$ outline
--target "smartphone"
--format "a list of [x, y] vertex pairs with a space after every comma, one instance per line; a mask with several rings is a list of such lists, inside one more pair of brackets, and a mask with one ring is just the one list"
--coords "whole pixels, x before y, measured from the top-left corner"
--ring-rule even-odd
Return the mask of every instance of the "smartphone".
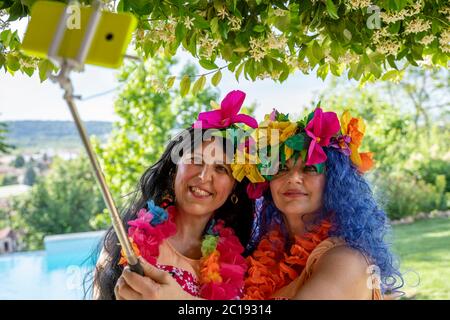
[[[112, 68], [117, 68], [121, 65], [128, 46], [131, 40], [132, 34], [137, 24], [137, 19], [130, 13], [115, 13], [103, 11], [95, 34], [90, 48], [86, 57], [85, 64], [89, 64]], [[51, 1], [38, 1], [31, 7], [31, 19], [28, 25], [22, 44], [22, 49], [25, 54], [42, 58], [47, 58], [49, 49], [58, 26], [62, 15], [68, 6], [64, 3]], [[60, 46], [56, 56], [62, 58], [75, 59], [77, 55], [87, 28], [89, 19], [93, 11], [93, 7], [72, 6], [70, 10], [70, 14], [66, 22], [67, 29], [66, 29]]]

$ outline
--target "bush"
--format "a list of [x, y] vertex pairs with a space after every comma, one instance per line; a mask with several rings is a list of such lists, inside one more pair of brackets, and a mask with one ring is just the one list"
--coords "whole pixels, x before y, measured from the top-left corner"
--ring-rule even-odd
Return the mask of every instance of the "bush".
[[22, 232], [25, 247], [29, 250], [41, 248], [43, 237], [47, 235], [89, 231], [93, 230], [89, 222], [96, 213], [102, 212], [105, 207], [104, 203], [87, 158], [83, 157], [65, 161], [60, 159], [55, 160], [48, 175], [38, 180], [33, 186], [30, 192], [13, 202], [13, 221], [14, 227]]
[[11, 185], [18, 184], [18, 177], [15, 175], [10, 174], [6, 174], [1, 176], [0, 177], [0, 185], [5, 186]]
[[437, 176], [433, 184], [418, 179], [412, 175], [403, 173], [401, 174], [395, 174], [378, 178], [376, 184], [376, 192], [388, 215], [391, 220], [401, 219], [407, 216], [415, 216], [421, 212], [429, 212], [435, 210], [448, 210], [450, 198], [448, 193], [445, 192], [446, 186], [446, 179], [444, 175]]
[[[418, 171], [418, 175], [425, 181], [429, 183], [434, 183], [439, 175], [444, 175], [445, 181], [450, 182], [450, 162], [443, 159], [431, 159], [428, 161], [420, 164]], [[446, 183], [445, 192], [450, 192], [450, 183]]]

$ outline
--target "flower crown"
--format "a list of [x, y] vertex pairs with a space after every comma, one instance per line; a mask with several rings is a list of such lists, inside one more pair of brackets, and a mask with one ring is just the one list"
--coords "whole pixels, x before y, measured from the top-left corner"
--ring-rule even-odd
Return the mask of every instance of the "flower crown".
[[[283, 167], [289, 159], [294, 158], [295, 161], [301, 157], [305, 164], [315, 166], [318, 173], [323, 173], [327, 157], [323, 149], [325, 147], [331, 147], [348, 156], [362, 174], [373, 167], [373, 156], [371, 152], [360, 153], [359, 151], [365, 132], [365, 124], [362, 118], [354, 118], [346, 110], [339, 120], [335, 112], [324, 112], [319, 106], [305, 118], [295, 122], [289, 121], [289, 114], [283, 114], [274, 109], [272, 113], [265, 115], [264, 121], [259, 124], [250, 116], [239, 113], [246, 95], [243, 91], [236, 90], [228, 93], [221, 103], [220, 109], [200, 113], [197, 120], [193, 125], [194, 128], [213, 129], [220, 129], [218, 135], [225, 137], [225, 129], [233, 131], [231, 136], [237, 146], [231, 167], [234, 178], [239, 182], [246, 178], [252, 183], [247, 186], [247, 192], [252, 199], [258, 198], [267, 187], [268, 183], [278, 171], [279, 164]], [[236, 125], [242, 123], [256, 130], [250, 136], [247, 131]], [[273, 155], [278, 156], [278, 161], [274, 169]]]
[[[279, 166], [285, 167], [285, 162], [292, 158], [296, 160], [301, 157], [306, 165], [314, 165], [318, 173], [323, 173], [327, 157], [323, 149], [325, 147], [331, 147], [348, 156], [361, 174], [369, 170], [373, 165], [373, 154], [369, 152], [361, 153], [359, 151], [365, 132], [365, 125], [363, 119], [352, 117], [348, 111], [343, 112], [340, 122], [335, 112], [325, 112], [318, 106], [313, 112], [303, 119], [296, 122], [289, 121], [289, 115], [281, 113], [274, 109], [272, 113], [265, 116], [264, 120], [255, 131], [252, 136], [253, 140], [246, 143], [246, 149], [236, 151], [246, 153], [240, 158], [253, 159], [253, 163], [233, 163], [232, 168], [234, 177], [240, 182], [246, 176], [253, 184], [248, 186], [247, 191], [250, 197], [254, 199], [260, 197], [277, 171]], [[278, 160], [273, 169], [273, 154], [278, 155]], [[266, 170], [272, 167], [272, 171]]]

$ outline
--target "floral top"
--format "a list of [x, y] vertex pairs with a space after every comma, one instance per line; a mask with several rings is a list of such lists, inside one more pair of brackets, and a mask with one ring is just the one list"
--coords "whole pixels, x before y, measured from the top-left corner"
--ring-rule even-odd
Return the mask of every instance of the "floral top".
[[160, 254], [157, 260], [156, 266], [161, 270], [169, 272], [185, 291], [194, 296], [198, 296], [200, 287], [198, 279], [200, 264], [200, 260], [191, 259], [184, 256], [173, 247], [166, 238], [160, 246]]

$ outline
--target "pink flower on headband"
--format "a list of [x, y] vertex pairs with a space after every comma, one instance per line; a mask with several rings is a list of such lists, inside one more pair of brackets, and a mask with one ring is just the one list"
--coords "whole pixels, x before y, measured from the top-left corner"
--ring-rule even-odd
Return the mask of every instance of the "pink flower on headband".
[[227, 94], [227, 96], [221, 101], [221, 109], [200, 113], [197, 120], [193, 125], [194, 128], [199, 128], [208, 129], [213, 128], [218, 129], [225, 128], [235, 123], [244, 123], [253, 128], [257, 128], [258, 126], [257, 121], [250, 116], [243, 114], [238, 114], [245, 98], [245, 93], [238, 90], [234, 90]]
[[312, 120], [308, 123], [305, 129], [308, 136], [312, 138], [312, 140], [309, 147], [307, 160], [305, 165], [312, 165], [322, 163], [326, 161], [327, 157], [325, 153], [322, 148], [329, 145], [331, 137], [337, 133], [340, 129], [339, 121], [336, 113], [332, 112], [323, 112], [321, 108], [317, 108], [314, 113]]

